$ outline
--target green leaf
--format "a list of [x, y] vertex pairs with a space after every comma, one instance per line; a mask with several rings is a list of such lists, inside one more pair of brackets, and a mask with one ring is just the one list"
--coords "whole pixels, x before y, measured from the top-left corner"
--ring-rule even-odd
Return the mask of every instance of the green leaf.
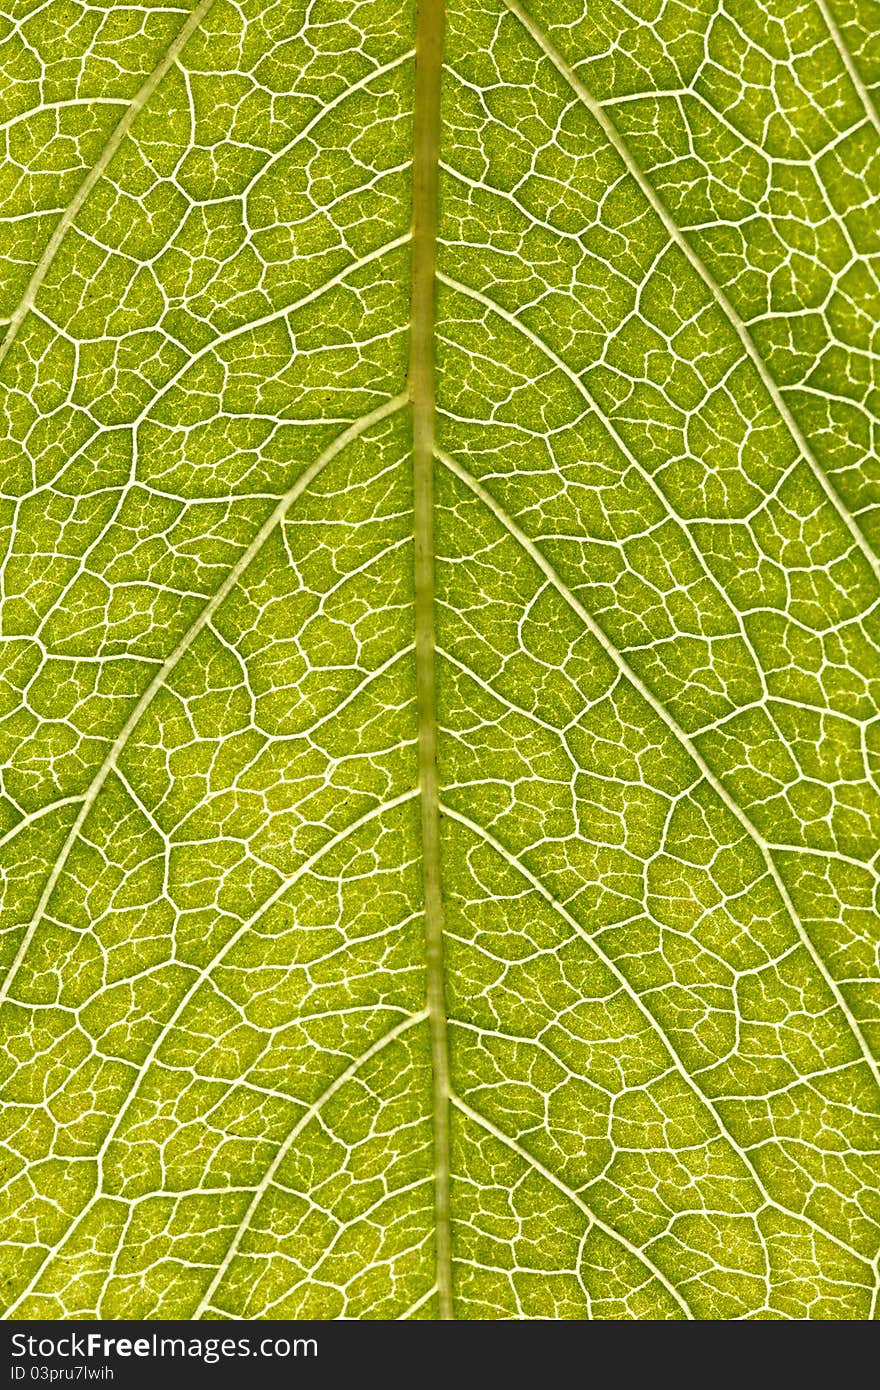
[[864, 1319], [877, 1316], [879, 991], [877, 909], [880, 476], [876, 448], [880, 250], [876, 0], [695, 0], [690, 6], [638, 0], [435, 0], [214, 0], [152, 5], [10, 0], [0, 30], [4, 109], [0, 492], [2, 1013], [2, 1290], [9, 1317]]

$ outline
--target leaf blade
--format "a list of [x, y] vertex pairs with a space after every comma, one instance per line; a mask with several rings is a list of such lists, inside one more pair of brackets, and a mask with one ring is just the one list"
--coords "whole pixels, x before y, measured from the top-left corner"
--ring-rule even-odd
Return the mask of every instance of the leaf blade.
[[[418, 202], [411, 268], [415, 16], [375, 4], [232, 8], [219, 0], [121, 34], [127, 76], [107, 77], [101, 34], [34, 18], [18, 22], [46, 69], [36, 105], [62, 102], [54, 133], [27, 114], [34, 182], [16, 185], [12, 217], [35, 228], [30, 292], [9, 263], [11, 329], [3, 349], [5, 767], [0, 816], [8, 979], [3, 996], [8, 1317], [869, 1318], [876, 1298], [876, 786], [871, 759], [877, 688], [869, 340], [858, 301], [876, 274], [865, 212], [874, 174], [864, 8], [654, 14], [637, 24], [612, 5], [563, 9], [498, 0], [447, 6], [443, 69], [429, 73], [422, 112], [441, 100], [440, 148], [427, 139], [414, 177], [439, 178], [439, 209]], [[63, 184], [74, 200], [48, 220], [40, 179], [92, 99], [105, 153], [87, 122]], [[417, 18], [437, 38], [443, 7], [426, 0]], [[423, 916], [430, 865], [437, 881], [426, 950]]]

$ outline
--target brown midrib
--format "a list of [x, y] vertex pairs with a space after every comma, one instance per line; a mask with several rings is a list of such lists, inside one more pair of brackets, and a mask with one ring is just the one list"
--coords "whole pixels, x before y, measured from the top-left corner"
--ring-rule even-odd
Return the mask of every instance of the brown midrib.
[[440, 1319], [452, 1319], [449, 1189], [449, 1090], [443, 952], [443, 910], [440, 875], [439, 804], [435, 675], [433, 470], [434, 466], [434, 339], [441, 71], [445, 0], [420, 0], [417, 18], [413, 139], [413, 228], [409, 392], [413, 415], [415, 636], [419, 766], [428, 1017], [431, 1040], [436, 1271]]

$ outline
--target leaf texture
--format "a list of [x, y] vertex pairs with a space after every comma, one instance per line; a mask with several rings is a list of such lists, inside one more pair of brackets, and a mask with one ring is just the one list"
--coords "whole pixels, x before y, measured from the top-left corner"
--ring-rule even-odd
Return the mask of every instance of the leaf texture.
[[215, 0], [157, 5], [5, 0], [0, 37], [3, 116], [0, 449], [2, 1290], [7, 1316], [61, 1318], [867, 1319], [878, 1316], [880, 1013], [877, 912], [880, 469], [877, 452], [880, 140], [876, 0], [526, 0], [345, 0]]

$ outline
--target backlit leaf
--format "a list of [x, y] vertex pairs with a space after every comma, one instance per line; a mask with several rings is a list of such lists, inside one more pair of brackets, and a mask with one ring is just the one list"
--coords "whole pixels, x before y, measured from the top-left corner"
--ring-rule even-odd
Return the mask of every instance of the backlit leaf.
[[177, 0], [172, 4], [7, 0], [0, 23], [3, 253], [0, 263], [0, 809], [2, 1293], [8, 1317], [57, 1318], [869, 1319], [876, 1314], [879, 1196], [877, 848], [880, 842], [878, 345], [880, 12], [874, 0], [637, 0], [418, 0]]

